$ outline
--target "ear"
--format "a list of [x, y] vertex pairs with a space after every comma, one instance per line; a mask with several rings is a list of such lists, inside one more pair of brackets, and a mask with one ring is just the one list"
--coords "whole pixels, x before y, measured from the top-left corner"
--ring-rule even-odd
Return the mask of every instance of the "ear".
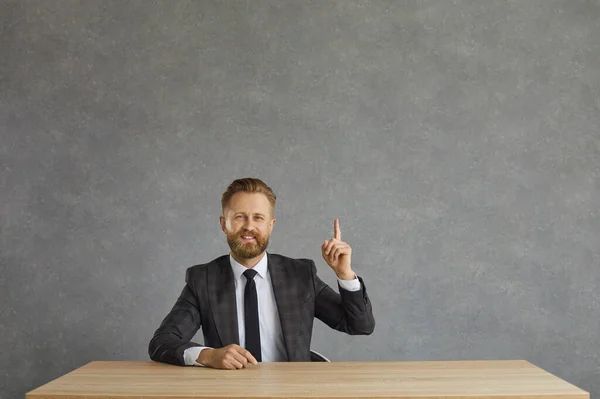
[[222, 231], [226, 234], [226, 219], [222, 216], [219, 217], [219, 218]]
[[273, 218], [270, 223], [269, 232], [270, 235], [274, 227], [276, 220], [277, 219]]

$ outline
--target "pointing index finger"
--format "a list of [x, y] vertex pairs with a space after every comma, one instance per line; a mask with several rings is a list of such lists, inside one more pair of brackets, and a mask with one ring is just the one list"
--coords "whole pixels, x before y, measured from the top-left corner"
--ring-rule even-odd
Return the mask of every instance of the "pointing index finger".
[[334, 238], [340, 240], [341, 240], [341, 233], [339, 224], [339, 220], [337, 217], [334, 221]]

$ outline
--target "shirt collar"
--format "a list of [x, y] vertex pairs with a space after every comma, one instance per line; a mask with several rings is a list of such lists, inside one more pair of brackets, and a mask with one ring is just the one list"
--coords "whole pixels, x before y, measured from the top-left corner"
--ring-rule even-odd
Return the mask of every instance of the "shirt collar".
[[[231, 266], [234, 274], [235, 279], [239, 279], [242, 275], [248, 268], [242, 265], [235, 260], [230, 253], [229, 257]], [[268, 270], [267, 263], [268, 258], [265, 254], [262, 258], [253, 268], [257, 273], [260, 277], [265, 278]]]

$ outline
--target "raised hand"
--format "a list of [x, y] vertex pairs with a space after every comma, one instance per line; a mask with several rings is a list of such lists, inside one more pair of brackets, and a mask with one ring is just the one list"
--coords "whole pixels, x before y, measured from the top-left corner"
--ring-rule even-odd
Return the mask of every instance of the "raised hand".
[[355, 278], [355, 275], [351, 268], [351, 260], [352, 250], [349, 244], [341, 240], [341, 233], [339, 221], [336, 217], [334, 221], [334, 233], [333, 238], [329, 240], [325, 240], [322, 246], [322, 255], [327, 264], [332, 268], [338, 277], [343, 280], [351, 280]]

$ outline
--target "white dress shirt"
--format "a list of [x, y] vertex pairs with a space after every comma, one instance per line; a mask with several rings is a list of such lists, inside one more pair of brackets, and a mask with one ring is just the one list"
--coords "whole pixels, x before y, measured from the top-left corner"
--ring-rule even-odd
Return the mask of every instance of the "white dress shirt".
[[[254, 277], [257, 292], [259, 313], [259, 324], [261, 344], [261, 354], [263, 362], [285, 361], [287, 356], [276, 302], [267, 263], [267, 254], [253, 268], [258, 274]], [[239, 342], [241, 347], [245, 347], [244, 293], [245, 285], [247, 280], [243, 273], [247, 268], [239, 263], [230, 255], [230, 263], [233, 271], [235, 288]], [[207, 347], [191, 347], [184, 351], [184, 360], [186, 365], [203, 366], [196, 361], [201, 351]], [[354, 280], [337, 280], [341, 287], [348, 291], [358, 291], [361, 287], [359, 281], [355, 276]]]

